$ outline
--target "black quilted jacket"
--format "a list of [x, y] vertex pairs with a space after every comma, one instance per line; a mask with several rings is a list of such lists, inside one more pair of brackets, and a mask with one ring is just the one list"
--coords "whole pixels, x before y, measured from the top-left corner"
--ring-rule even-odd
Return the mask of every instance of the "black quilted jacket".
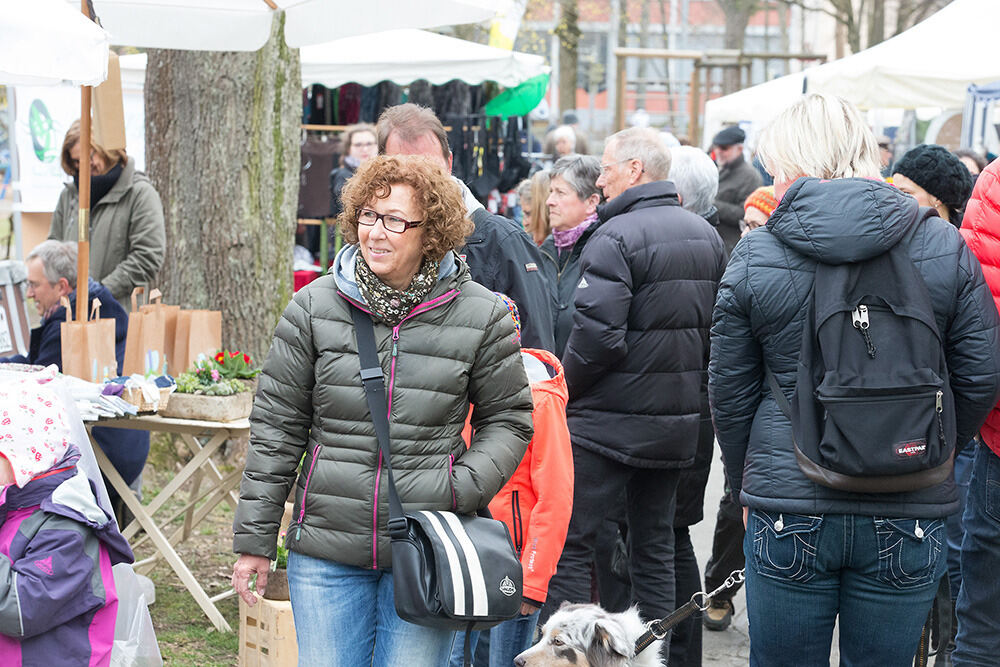
[[592, 234], [581, 255], [581, 276], [576, 291], [573, 327], [562, 359], [571, 398], [566, 412], [573, 443], [628, 465], [653, 468], [689, 466], [695, 454], [700, 415], [699, 391], [708, 359], [708, 335], [717, 285], [724, 268], [724, 245], [717, 231], [704, 219], [680, 207], [674, 184], [666, 180], [635, 186], [597, 209], [603, 224]]
[[746, 505], [764, 510], [800, 513], [846, 513], [918, 518], [942, 517], [955, 511], [957, 503], [953, 479], [929, 490], [897, 494], [850, 494], [819, 486], [806, 478], [795, 461], [789, 422], [780, 412], [766, 385], [764, 365], [771, 367], [788, 398], [793, 394], [806, 300], [818, 261], [833, 264], [861, 261], [877, 255], [901, 242], [905, 243], [930, 292], [939, 329], [945, 337], [947, 360], [956, 403], [959, 443], [968, 442], [994, 404], [1000, 387], [1000, 350], [998, 346], [998, 316], [979, 264], [952, 225], [919, 209], [915, 200], [885, 182], [863, 179], [822, 180], [803, 177], [791, 187], [765, 227], [751, 232], [737, 244], [722, 281], [713, 317], [709, 391], [715, 425], [731, 487]]

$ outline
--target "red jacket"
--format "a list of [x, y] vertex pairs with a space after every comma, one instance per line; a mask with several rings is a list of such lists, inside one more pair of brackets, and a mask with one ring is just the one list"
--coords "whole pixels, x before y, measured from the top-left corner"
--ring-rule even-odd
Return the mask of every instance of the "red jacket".
[[[979, 176], [963, 217], [961, 232], [971, 250], [980, 261], [985, 279], [990, 288], [995, 303], [1000, 310], [1000, 160], [994, 160]], [[980, 432], [983, 439], [993, 452], [1000, 457], [1000, 402], [988, 416]]]
[[[533, 417], [534, 435], [522, 460], [512, 477], [488, 505], [492, 516], [506, 524], [516, 547], [521, 554], [525, 599], [539, 603], [546, 602], [549, 580], [555, 572], [565, 541], [573, 503], [573, 461], [566, 415], [568, 392], [562, 367], [557, 357], [548, 351], [524, 348], [521, 352], [532, 356], [556, 370], [556, 377], [530, 382], [534, 404]], [[467, 426], [465, 434], [468, 444], [470, 432]]]

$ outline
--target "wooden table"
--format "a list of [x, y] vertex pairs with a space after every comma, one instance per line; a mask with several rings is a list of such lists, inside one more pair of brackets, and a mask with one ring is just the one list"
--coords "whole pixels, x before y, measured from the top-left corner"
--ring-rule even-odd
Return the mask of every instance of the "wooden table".
[[[148, 563], [160, 555], [168, 562], [192, 596], [216, 628], [221, 631], [233, 631], [214, 603], [230, 594], [230, 590], [211, 598], [177, 553], [175, 546], [189, 537], [192, 531], [220, 502], [227, 502], [235, 509], [238, 499], [235, 491], [242, 476], [242, 469], [223, 475], [210, 458], [226, 440], [247, 435], [251, 426], [247, 419], [230, 422], [218, 422], [168, 418], [153, 415], [121, 418], [88, 423], [88, 430], [94, 426], [132, 429], [175, 434], [187, 444], [194, 456], [148, 504], [143, 504], [125, 482], [97, 444], [93, 443], [94, 452], [101, 470], [136, 518], [121, 532], [135, 547], [147, 538], [134, 542], [130, 539], [142, 529], [157, 549], [157, 554], [142, 563]], [[186, 504], [171, 515], [154, 518], [154, 514], [179, 491], [188, 480], [192, 480], [193, 486]], [[167, 535], [171, 523], [183, 513], [184, 524]], [[205, 504], [194, 509], [203, 498]]]

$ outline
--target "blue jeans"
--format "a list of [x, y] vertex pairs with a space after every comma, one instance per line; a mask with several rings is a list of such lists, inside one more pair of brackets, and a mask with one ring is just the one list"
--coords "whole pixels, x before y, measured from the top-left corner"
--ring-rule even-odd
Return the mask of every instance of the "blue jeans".
[[447, 664], [454, 632], [419, 626], [404, 621], [395, 613], [392, 574], [388, 571], [364, 569], [292, 552], [289, 556], [287, 570], [293, 615], [295, 621], [300, 665], [311, 667], [395, 667], [402, 665], [417, 667], [440, 667]]
[[841, 666], [876, 665], [883, 667], [910, 666], [941, 577], [946, 570], [946, 533], [943, 519], [894, 519], [868, 516], [829, 514], [812, 516], [754, 510], [750, 512], [744, 544], [751, 666], [828, 667], [834, 626], [839, 614]]
[[946, 518], [948, 553], [948, 572], [952, 601], [957, 600], [962, 578], [960, 560], [961, 545], [964, 538], [964, 529], [963, 518], [976, 448], [976, 444], [974, 440], [956, 452], [954, 460], [954, 475], [959, 497], [959, 510], [954, 514]]
[[955, 665], [996, 665], [1000, 654], [1000, 542], [1000, 458], [984, 445], [978, 445], [976, 452], [964, 519], [966, 534], [962, 545], [961, 562], [963, 580], [957, 603], [959, 627], [955, 650], [952, 656]]
[[[482, 632], [472, 631], [470, 641], [470, 651], [474, 658], [474, 667], [511, 667], [516, 656], [530, 647], [541, 610], [537, 610], [533, 613], [528, 615], [520, 615]], [[464, 663], [464, 654], [465, 632], [459, 632], [455, 634], [449, 667], [462, 667]]]

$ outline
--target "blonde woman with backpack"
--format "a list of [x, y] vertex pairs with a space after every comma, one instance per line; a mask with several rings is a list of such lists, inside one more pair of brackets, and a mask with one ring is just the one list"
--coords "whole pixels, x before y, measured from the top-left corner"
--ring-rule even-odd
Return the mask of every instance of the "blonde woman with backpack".
[[[879, 177], [878, 144], [859, 111], [841, 98], [812, 93], [788, 108], [761, 134], [757, 153], [774, 179], [778, 205], [765, 227], [745, 236], [736, 246], [720, 286], [713, 317], [709, 386], [713, 417], [731, 489], [743, 506], [747, 529], [744, 544], [751, 665], [828, 666], [834, 626], [839, 622], [842, 665], [910, 666], [946, 561], [944, 518], [956, 510], [957, 497], [947, 449], [972, 437], [995, 402], [1000, 386], [997, 312], [977, 261], [952, 225]], [[826, 323], [814, 313], [829, 291], [817, 275], [845, 275], [866, 280], [872, 261], [888, 256], [919, 274], [903, 285], [873, 283], [873, 290], [925, 286], [930, 316], [918, 324], [941, 337], [937, 350], [947, 367], [938, 390], [918, 399], [899, 399], [891, 370], [883, 375], [885, 386], [867, 385], [852, 405], [868, 409], [866, 419], [839, 420], [846, 401], [820, 404], [802, 387], [817, 366], [860, 350], [856, 368], [907, 359], [911, 341], [887, 335], [899, 314], [862, 294], [850, 309], [830, 317], [844, 326], [839, 348], [817, 350], [803, 344], [803, 330], [814, 328], [823, 339]], [[850, 375], [833, 366], [822, 381], [835, 379], [846, 397], [854, 389]], [[919, 420], [884, 419], [897, 410], [899, 400], [911, 400]], [[895, 441], [894, 427], [902, 432], [913, 423], [916, 435], [906, 441]], [[900, 484], [901, 470], [916, 471], [917, 483]], [[896, 463], [904, 468], [872, 471], [864, 467]], [[930, 378], [934, 371], [926, 368], [917, 373]], [[819, 396], [831, 386], [816, 387]]]

